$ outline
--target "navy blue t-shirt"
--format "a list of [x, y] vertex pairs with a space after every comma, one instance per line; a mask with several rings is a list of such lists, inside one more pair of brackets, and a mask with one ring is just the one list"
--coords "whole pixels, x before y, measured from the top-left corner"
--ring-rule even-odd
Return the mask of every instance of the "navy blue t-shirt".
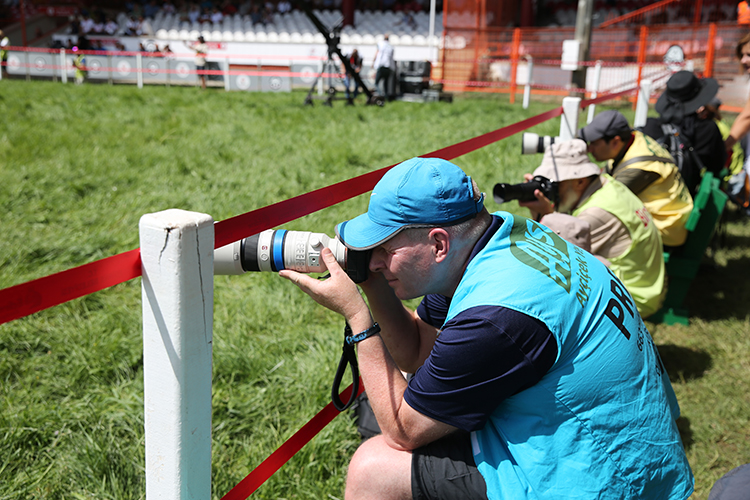
[[[442, 328], [430, 355], [411, 380], [404, 396], [406, 402], [417, 411], [439, 421], [467, 431], [474, 431], [483, 428], [488, 418], [503, 400], [537, 383], [548, 371], [556, 359], [558, 348], [554, 336], [541, 321], [514, 310], [499, 306], [479, 306], [465, 310], [444, 324], [450, 304], [450, 297], [433, 294], [424, 297], [417, 310], [421, 319], [437, 328]], [[472, 258], [484, 247], [503, 222], [501, 218], [493, 216], [493, 223], [473, 249]]]

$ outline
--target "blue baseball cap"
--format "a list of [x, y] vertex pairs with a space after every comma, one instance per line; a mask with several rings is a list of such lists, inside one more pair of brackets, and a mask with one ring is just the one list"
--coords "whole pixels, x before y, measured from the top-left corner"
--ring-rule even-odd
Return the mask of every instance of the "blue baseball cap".
[[336, 235], [351, 250], [368, 250], [380, 245], [406, 228], [451, 226], [473, 218], [483, 209], [484, 194], [475, 202], [471, 178], [457, 166], [443, 159], [416, 157], [398, 164], [385, 174], [373, 189], [367, 212], [351, 220], [343, 222], [336, 226]]

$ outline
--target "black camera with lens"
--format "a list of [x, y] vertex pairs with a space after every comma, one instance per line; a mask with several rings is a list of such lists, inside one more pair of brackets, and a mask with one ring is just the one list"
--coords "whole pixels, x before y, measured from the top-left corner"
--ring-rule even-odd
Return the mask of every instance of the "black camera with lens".
[[495, 201], [500, 204], [510, 201], [515, 200], [522, 202], [536, 201], [534, 194], [535, 190], [539, 189], [544, 195], [554, 203], [557, 204], [558, 200], [558, 183], [542, 176], [535, 176], [531, 181], [517, 184], [497, 183], [493, 189], [493, 197]]
[[322, 249], [326, 247], [330, 249], [341, 267], [356, 284], [367, 280], [371, 251], [356, 251], [349, 249], [337, 238], [331, 238], [325, 234], [305, 231], [289, 231], [281, 229], [264, 231], [216, 249], [214, 253], [214, 275], [234, 275], [246, 272], [276, 272], [287, 269], [305, 273], [325, 272], [326, 268], [320, 256]]

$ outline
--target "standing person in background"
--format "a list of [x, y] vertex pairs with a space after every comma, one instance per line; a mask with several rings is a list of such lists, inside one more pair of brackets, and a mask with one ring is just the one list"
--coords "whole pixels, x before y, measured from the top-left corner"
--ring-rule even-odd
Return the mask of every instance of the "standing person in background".
[[196, 52], [195, 63], [202, 89], [206, 89], [206, 76], [204, 72], [206, 68], [206, 58], [208, 51], [208, 47], [203, 36], [199, 36], [197, 42], [191, 48]]
[[378, 43], [373, 66], [376, 72], [375, 79], [375, 84], [379, 94], [384, 98], [392, 99], [392, 95], [388, 92], [395, 63], [394, 60], [394, 50], [392, 46], [389, 42], [389, 34], [385, 34], [383, 40]]
[[[353, 104], [353, 99], [356, 99], [359, 93], [359, 86], [354, 75], [349, 73], [344, 65], [342, 63], [342, 73], [344, 73], [344, 83], [347, 101], [347, 104]], [[350, 66], [354, 73], [359, 74], [362, 67], [362, 59], [355, 47], [350, 55], [346, 56]], [[351, 90], [352, 82], [354, 85], [353, 97], [351, 94]]]

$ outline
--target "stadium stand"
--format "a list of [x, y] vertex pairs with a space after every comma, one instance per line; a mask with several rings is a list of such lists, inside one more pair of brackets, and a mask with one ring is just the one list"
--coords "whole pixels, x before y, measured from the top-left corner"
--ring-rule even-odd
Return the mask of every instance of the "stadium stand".
[[[219, 23], [203, 22], [191, 22], [183, 19], [179, 14], [159, 12], [152, 18], [145, 18], [140, 27], [141, 35], [165, 41], [193, 40], [202, 35], [207, 42], [259, 42], [282, 43], [325, 43], [324, 39], [304, 13], [298, 9], [284, 14], [274, 13], [267, 23], [253, 23], [250, 15], [235, 14], [227, 16]], [[429, 15], [426, 11], [412, 14], [413, 23], [401, 22], [400, 14], [392, 11], [377, 11], [355, 10], [355, 26], [345, 26], [341, 31], [341, 43], [347, 45], [374, 44], [376, 37], [385, 33], [391, 33], [391, 41], [393, 45], [428, 46], [429, 24]], [[332, 27], [338, 24], [342, 17], [340, 11], [326, 10], [315, 10], [314, 12], [324, 24]], [[122, 11], [116, 19], [119, 28], [114, 36], [125, 36], [130, 17]], [[454, 14], [451, 19], [457, 24], [463, 22], [464, 14]], [[442, 13], [436, 13], [436, 26], [442, 26]], [[72, 34], [69, 27], [63, 34], [68, 35]]]

